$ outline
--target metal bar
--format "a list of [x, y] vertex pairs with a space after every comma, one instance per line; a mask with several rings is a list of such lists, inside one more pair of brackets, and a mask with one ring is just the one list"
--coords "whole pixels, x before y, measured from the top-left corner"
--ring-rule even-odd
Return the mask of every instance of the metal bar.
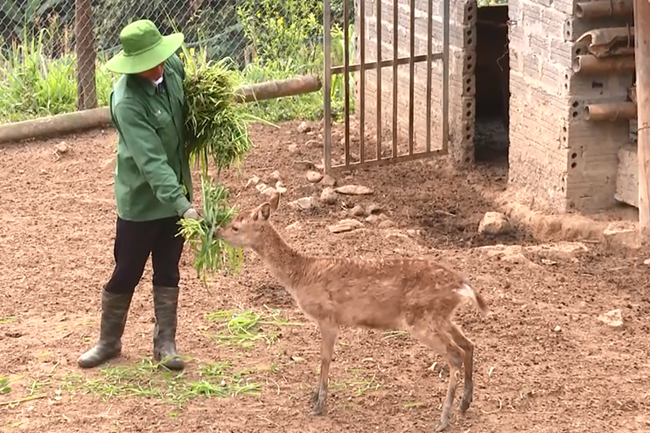
[[382, 108], [382, 69], [381, 65], [382, 53], [382, 1], [376, 1], [376, 27], [377, 35], [376, 46], [377, 50], [376, 69], [377, 78], [376, 88], [377, 92], [376, 115], [376, 138], [377, 160], [381, 159], [381, 142], [382, 116], [381, 112]]
[[393, 105], [392, 120], [393, 132], [392, 139], [392, 154], [393, 158], [397, 156], [398, 121], [398, 66], [399, 54], [398, 50], [399, 28], [399, 0], [393, 0], [393, 66], [392, 64], [393, 72]]
[[[377, 62], [374, 61], [365, 63], [362, 60], [361, 64], [354, 64], [349, 66], [349, 71], [354, 72], [362, 70], [362, 64], [363, 66], [363, 70], [369, 70], [377, 67]], [[380, 61], [380, 67], [384, 68], [393, 66], [395, 60], [391, 59]], [[331, 74], [340, 74], [344, 72], [344, 66], [336, 66], [331, 68]], [[427, 54], [414, 56], [414, 63], [417, 63], [427, 61]], [[410, 57], [404, 57], [397, 60], [397, 65], [405, 65], [410, 63]], [[432, 53], [431, 60], [443, 60], [443, 53]], [[362, 41], [362, 47], [364, 47], [363, 40]], [[365, 56], [365, 47], [364, 49], [364, 58]]]
[[331, 15], [330, 0], [324, 0], [323, 15], [324, 36], [323, 40], [324, 48], [324, 83], [323, 87], [324, 101], [324, 150], [325, 168], [326, 172], [330, 172], [331, 168]]
[[414, 133], [414, 96], [415, 64], [412, 59], [415, 55], [415, 13], [416, 5], [415, 0], [410, 0], [410, 25], [409, 23], [410, 33], [409, 50], [410, 54], [409, 69], [409, 133], [408, 131], [409, 139], [408, 147], [409, 149], [409, 155], [413, 155]]
[[422, 159], [431, 156], [445, 155], [445, 153], [442, 149], [438, 149], [428, 152], [421, 152], [417, 153], [400, 155], [395, 158], [389, 158], [369, 160], [364, 162], [352, 163], [348, 165], [344, 165], [332, 166], [331, 171], [333, 173], [349, 170], [363, 169], [373, 167], [391, 165], [397, 163], [412, 161]]
[[345, 162], [348, 166], [350, 162], [350, 94], [349, 65], [350, 61], [349, 56], [350, 46], [348, 11], [348, 5], [350, 0], [343, 0], [343, 11], [344, 17], [343, 21], [344, 31], [344, 77], [343, 81], [345, 89], [344, 90], [344, 109], [345, 121], [344, 142]]
[[[362, 163], [365, 161], [365, 95], [366, 68], [359, 68], [354, 71], [360, 71], [360, 89], [359, 112], [360, 133], [359, 140], [359, 156]], [[361, 25], [360, 34], [360, 64], [365, 66], [366, 52], [366, 29], [365, 16], [366, 12], [365, 8], [366, 0], [359, 0], [360, 6], [360, 27]]]
[[377, 140], [377, 159], [381, 159], [381, 84], [382, 80], [381, 73], [381, 50], [382, 46], [381, 25], [381, 7], [382, 3], [378, 0], [377, 5], [377, 70], [377, 103], [376, 107], [377, 113], [377, 134], [375, 135]]
[[447, 153], [448, 148], [449, 126], [449, 53], [450, 33], [449, 29], [450, 11], [450, 0], [443, 0], [443, 53], [443, 78], [442, 110], [443, 114], [442, 129], [442, 152]]
[[432, 1], [427, 1], [427, 57], [426, 94], [426, 151], [430, 153], [431, 147], [431, 119], [432, 79], [432, 63], [431, 59], [432, 55], [432, 44], [433, 20]]

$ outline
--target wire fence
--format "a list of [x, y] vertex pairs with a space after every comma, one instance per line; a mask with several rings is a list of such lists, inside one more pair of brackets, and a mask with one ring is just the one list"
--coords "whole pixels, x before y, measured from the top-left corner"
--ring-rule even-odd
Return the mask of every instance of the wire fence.
[[[105, 62], [120, 50], [119, 34], [124, 26], [137, 19], [151, 19], [164, 35], [182, 30], [188, 48], [193, 48], [194, 53], [214, 60], [230, 58], [246, 82], [252, 83], [285, 78], [322, 70], [322, 0], [7, 0], [1, 0], [0, 8], [0, 123], [106, 106], [112, 86], [117, 77], [105, 69]], [[268, 100], [266, 109], [278, 111], [271, 116], [276, 121], [307, 110], [317, 116], [322, 100], [317, 94], [294, 99], [297, 105], [289, 108]], [[342, 23], [343, 0], [332, 1], [332, 22]], [[354, 23], [354, 0], [349, 0], [350, 23]]]

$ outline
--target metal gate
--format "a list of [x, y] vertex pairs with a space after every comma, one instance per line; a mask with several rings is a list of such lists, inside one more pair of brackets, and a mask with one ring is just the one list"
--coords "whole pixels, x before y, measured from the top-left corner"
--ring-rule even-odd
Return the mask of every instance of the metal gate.
[[[323, 16], [324, 20], [324, 81], [323, 85], [324, 101], [324, 152], [325, 168], [328, 173], [372, 166], [385, 165], [448, 153], [449, 124], [448, 120], [449, 102], [449, 0], [440, 0], [442, 8], [442, 53], [432, 53], [433, 23], [433, 0], [426, 1], [427, 7], [426, 17], [427, 21], [426, 54], [416, 55], [415, 50], [416, 5], [414, 0], [409, 0], [409, 57], [399, 57], [399, 0], [393, 0], [393, 27], [392, 31], [393, 51], [392, 59], [383, 59], [381, 54], [382, 48], [382, 0], [375, 0], [376, 37], [377, 57], [376, 61], [366, 62], [366, 0], [358, 0], [358, 9], [355, 13], [359, 27], [358, 47], [359, 63], [350, 64], [349, 0], [343, 0], [343, 20], [344, 46], [343, 65], [332, 66], [332, 14], [330, 0], [324, 0]], [[414, 148], [414, 113], [415, 63], [426, 62], [426, 133], [425, 150], [418, 152]], [[344, 148], [341, 165], [333, 165], [332, 154], [332, 78], [339, 74], [343, 75], [344, 97], [344, 136], [341, 142]], [[398, 154], [398, 84], [399, 80], [398, 65], [409, 65], [408, 150], [407, 154]], [[431, 123], [432, 113], [432, 62], [442, 60], [442, 142], [440, 148], [432, 150]], [[366, 159], [366, 70], [376, 70], [376, 109], [375, 130], [376, 138], [376, 159]], [[382, 156], [382, 68], [392, 68], [392, 148], [389, 155]], [[350, 76], [351, 72], [360, 72], [358, 108], [359, 130], [359, 152], [358, 161], [352, 162], [350, 147], [351, 118], [350, 113]]]

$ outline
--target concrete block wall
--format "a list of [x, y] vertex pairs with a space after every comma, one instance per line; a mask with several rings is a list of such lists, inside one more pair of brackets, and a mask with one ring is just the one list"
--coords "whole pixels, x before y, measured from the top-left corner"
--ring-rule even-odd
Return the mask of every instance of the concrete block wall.
[[610, 123], [593, 123], [585, 119], [584, 106], [590, 103], [623, 100], [632, 81], [631, 74], [612, 77], [598, 77], [572, 73], [572, 60], [576, 54], [586, 54], [586, 48], [574, 42], [585, 32], [591, 29], [616, 26], [616, 22], [610, 19], [585, 21], [574, 17], [575, 0], [509, 0], [510, 34], [510, 116], [509, 187], [520, 191], [519, 196], [535, 209], [561, 212], [569, 210], [594, 211], [614, 205], [618, 150], [630, 134], [626, 122]]
[[[450, 69], [449, 92], [449, 150], [456, 162], [471, 163], [473, 159], [474, 109], [474, 59], [468, 52], [472, 53], [476, 43], [473, 32], [476, 15], [476, 3], [472, 1], [457, 1], [450, 4]], [[357, 12], [356, 25], [357, 46], [356, 61], [359, 62], [360, 28], [361, 23], [359, 1], [365, 1], [365, 32], [366, 62], [376, 61], [377, 57], [377, 27], [381, 26], [381, 60], [392, 59], [394, 52], [393, 27], [398, 24], [399, 38], [397, 42], [399, 57], [408, 57], [410, 53], [410, 2], [406, 0], [356, 0], [355, 8]], [[424, 151], [426, 140], [426, 62], [415, 63], [414, 90], [414, 138], [416, 151]], [[432, 65], [431, 92], [431, 149], [442, 148], [442, 61], [433, 61]], [[393, 67], [383, 68], [381, 85], [382, 141], [386, 144], [392, 140], [393, 80]], [[400, 65], [398, 69], [398, 140], [405, 143], [408, 139], [409, 101], [409, 65]], [[415, 56], [427, 53], [427, 0], [415, 0]], [[365, 72], [365, 122], [374, 129], [376, 123], [377, 99], [377, 72], [373, 69]], [[433, 2], [433, 52], [442, 52], [443, 29], [442, 20], [442, 2]], [[356, 106], [358, 111], [360, 94], [359, 85], [360, 78], [358, 73], [355, 79]], [[393, 22], [393, 2], [398, 1], [398, 23]], [[381, 19], [377, 19], [377, 1], [381, 1]]]

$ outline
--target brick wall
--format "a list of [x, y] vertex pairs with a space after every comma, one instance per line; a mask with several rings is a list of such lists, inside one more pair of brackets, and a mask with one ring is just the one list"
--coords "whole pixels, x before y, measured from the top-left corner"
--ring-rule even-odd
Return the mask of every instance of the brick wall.
[[[474, 105], [474, 67], [472, 59], [468, 60], [467, 51], [473, 52], [475, 41], [471, 33], [475, 19], [475, 2], [458, 2], [450, 4], [450, 54], [449, 109], [450, 137], [449, 150], [456, 160], [470, 162], [472, 158]], [[361, 23], [359, 1], [365, 1], [366, 62], [375, 61], [377, 57], [377, 28], [380, 24], [382, 29], [381, 54], [383, 60], [392, 59], [394, 51], [393, 34], [393, 0], [360, 0], [356, 0], [357, 21], [356, 36], [360, 39], [359, 27]], [[426, 144], [426, 61], [415, 64], [414, 89], [414, 137], [416, 151], [422, 151]], [[442, 144], [442, 61], [433, 61], [432, 65], [431, 138], [431, 149], [440, 149]], [[393, 81], [393, 68], [383, 68], [382, 75], [381, 91], [382, 133], [384, 146], [389, 146], [392, 139]], [[398, 69], [398, 141], [408, 141], [409, 99], [409, 65], [400, 65]], [[415, 0], [415, 56], [427, 53], [427, 0]], [[407, 0], [398, 0], [399, 13], [398, 24], [399, 38], [397, 42], [399, 57], [408, 57], [410, 53], [410, 6]], [[366, 122], [374, 128], [376, 121], [377, 97], [377, 74], [375, 70], [366, 70], [365, 109]], [[433, 53], [442, 52], [443, 27], [442, 22], [442, 2], [433, 2]], [[359, 77], [357, 73], [356, 82], [356, 104], [359, 108]], [[382, 1], [381, 20], [377, 20], [377, 1]], [[357, 62], [359, 58], [359, 40], [357, 47]]]
[[509, 15], [512, 25], [510, 31], [510, 164], [509, 183], [511, 188], [519, 189], [529, 205], [539, 209], [558, 211], [573, 209], [584, 211], [598, 210], [614, 204], [615, 181], [618, 161], [617, 154], [619, 147], [627, 141], [629, 127], [624, 123], [594, 123], [585, 120], [584, 107], [587, 103], [623, 100], [632, 80], [631, 74], [612, 77], [594, 77], [582, 73], [574, 74], [571, 66], [575, 54], [586, 54], [586, 49], [574, 43], [583, 33], [591, 29], [612, 26], [612, 20], [592, 20], [587, 22], [573, 17], [574, 0], [509, 0]]
[[[572, 209], [586, 211], [602, 209], [614, 204], [619, 147], [629, 141], [629, 125], [625, 122], [592, 123], [585, 119], [584, 106], [589, 103], [624, 100], [632, 81], [632, 74], [622, 74], [612, 77], [597, 77], [573, 73], [572, 62], [575, 55], [587, 53], [576, 41], [583, 33], [591, 29], [616, 26], [622, 24], [612, 19], [586, 20], [573, 17], [576, 0], [509, 0], [510, 97], [509, 146], [509, 186], [527, 204], [535, 209], [560, 212]], [[449, 151], [456, 162], [472, 162], [474, 141], [476, 3], [472, 1], [457, 1], [450, 5], [450, 40]], [[366, 61], [377, 59], [377, 26], [382, 25], [382, 59], [393, 58], [393, 0], [356, 0], [359, 13], [358, 1], [365, 1]], [[422, 148], [426, 135], [426, 63], [419, 63], [415, 69], [415, 141]], [[434, 61], [432, 79], [432, 149], [441, 147], [442, 63]], [[401, 140], [408, 137], [409, 70], [408, 65], [399, 67], [398, 98], [398, 128]], [[390, 142], [392, 127], [392, 68], [384, 68], [382, 76], [382, 118], [384, 143]], [[399, 7], [399, 56], [409, 56], [409, 1], [397, 0]], [[416, 55], [426, 54], [426, 0], [414, 0], [416, 8]], [[376, 71], [366, 71], [366, 122], [375, 125], [377, 102]], [[442, 51], [442, 0], [434, 3], [433, 51]], [[382, 1], [381, 21], [376, 18], [376, 1]], [[357, 16], [357, 38], [361, 20]], [[360, 95], [356, 85], [357, 103]]]

